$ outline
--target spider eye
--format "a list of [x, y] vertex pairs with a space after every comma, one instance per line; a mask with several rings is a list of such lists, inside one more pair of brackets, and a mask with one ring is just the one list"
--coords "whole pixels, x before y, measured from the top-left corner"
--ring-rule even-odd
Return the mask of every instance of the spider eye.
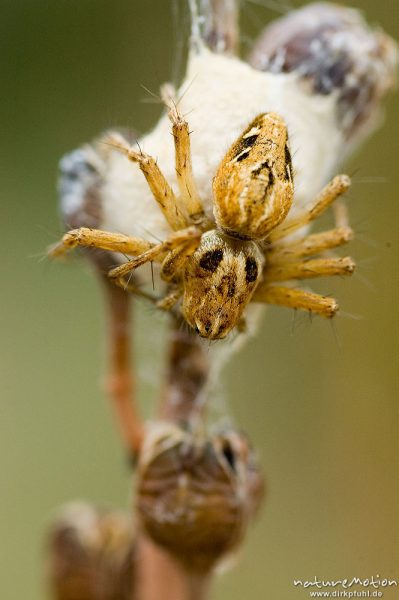
[[204, 253], [199, 263], [200, 267], [208, 271], [213, 272], [216, 270], [223, 258], [223, 250], [219, 249], [208, 251]]
[[256, 261], [254, 257], [247, 257], [245, 266], [246, 276], [246, 282], [249, 283], [256, 281], [258, 276], [258, 266]]

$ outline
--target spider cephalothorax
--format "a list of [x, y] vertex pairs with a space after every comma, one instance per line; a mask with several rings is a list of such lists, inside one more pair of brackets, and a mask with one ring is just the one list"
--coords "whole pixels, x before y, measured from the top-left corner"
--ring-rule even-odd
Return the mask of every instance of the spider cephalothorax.
[[159, 307], [170, 311], [181, 300], [181, 312], [186, 322], [202, 336], [211, 339], [221, 339], [242, 322], [243, 313], [250, 301], [275, 304], [308, 310], [329, 318], [337, 312], [338, 306], [334, 299], [276, 283], [327, 275], [341, 275], [353, 273], [354, 263], [350, 258], [315, 257], [350, 240], [352, 236], [341, 207], [335, 229], [312, 235], [292, 236], [326, 210], [351, 184], [346, 175], [337, 176], [323, 189], [311, 209], [295, 219], [289, 217], [294, 195], [293, 176], [287, 128], [283, 118], [275, 113], [263, 113], [254, 118], [222, 159], [213, 181], [214, 220], [206, 215], [195, 185], [192, 168], [188, 125], [171, 101], [169, 115], [173, 125], [178, 195], [172, 189], [153, 158], [141, 151], [135, 151], [117, 134], [108, 136], [107, 143], [139, 165], [164, 216], [173, 232], [165, 241], [155, 244], [145, 239], [85, 228], [70, 231], [52, 251], [52, 255], [58, 255], [75, 246], [95, 247], [136, 257], [109, 272], [109, 276], [118, 284], [135, 292], [139, 291], [128, 283], [132, 271], [148, 261], [161, 261], [161, 277], [167, 284], [166, 295], [156, 301]]
[[264, 259], [262, 254], [254, 242], [236, 239], [218, 230], [211, 230], [202, 235], [200, 245], [188, 259], [183, 274], [183, 301], [182, 308], [186, 321], [203, 337], [214, 339], [222, 338], [238, 323], [244, 309], [250, 300], [262, 276], [262, 270]]

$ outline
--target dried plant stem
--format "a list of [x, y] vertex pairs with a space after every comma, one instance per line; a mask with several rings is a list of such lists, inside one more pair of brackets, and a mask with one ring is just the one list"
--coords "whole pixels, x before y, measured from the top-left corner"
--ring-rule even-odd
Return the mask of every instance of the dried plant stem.
[[137, 569], [135, 591], [132, 600], [208, 600], [209, 582], [208, 576], [200, 576], [196, 574], [191, 574], [174, 559], [142, 534], [138, 546]]
[[[130, 354], [130, 317], [131, 311], [130, 300], [131, 296], [101, 276], [106, 300], [108, 320], [108, 344], [110, 371], [107, 382], [107, 386], [116, 414], [119, 427], [126, 449], [135, 459], [139, 455], [144, 433], [143, 424], [136, 410], [133, 393], [134, 379], [131, 371]], [[160, 419], [179, 424], [194, 426], [201, 419], [205, 405], [203, 395], [209, 369], [208, 361], [196, 334], [182, 330], [178, 321], [174, 319], [171, 331], [167, 370], [159, 411]], [[132, 590], [132, 600], [204, 600], [208, 597], [209, 581], [210, 576], [190, 572], [166, 552], [149, 539], [144, 532], [140, 532], [136, 541], [134, 590]]]
[[209, 363], [197, 335], [186, 330], [182, 330], [179, 323], [175, 322], [170, 334], [168, 364], [165, 384], [161, 399], [160, 412], [161, 419], [183, 425], [189, 425], [194, 426], [203, 415], [205, 408], [205, 394], [204, 390], [207, 380], [209, 368]]
[[107, 390], [110, 397], [125, 448], [133, 459], [137, 458], [143, 437], [143, 424], [137, 411], [134, 399], [134, 379], [131, 367], [130, 329], [131, 307], [131, 296], [122, 289], [117, 287], [105, 277], [101, 277], [105, 293], [108, 321], [108, 342], [107, 347], [109, 354], [108, 358], [109, 372], [106, 383]]
[[[209, 367], [209, 363], [196, 334], [187, 330], [182, 330], [179, 322], [175, 321], [170, 336], [167, 372], [159, 410], [160, 419], [186, 426], [190, 424], [193, 428], [202, 417], [205, 404], [203, 398]], [[137, 576], [137, 600], [205, 600], [208, 598], [211, 575], [191, 572], [148, 538], [145, 534], [141, 533], [138, 545]]]
[[191, 13], [192, 25], [191, 44], [197, 51], [203, 43], [216, 53], [231, 55], [238, 54], [239, 40], [239, 28], [238, 24], [239, 16], [239, 4], [238, 0], [188, 0]]

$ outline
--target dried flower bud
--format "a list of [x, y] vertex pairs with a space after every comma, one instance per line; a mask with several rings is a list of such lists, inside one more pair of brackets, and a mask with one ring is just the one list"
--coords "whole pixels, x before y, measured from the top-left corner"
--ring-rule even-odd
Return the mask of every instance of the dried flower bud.
[[133, 586], [133, 561], [134, 545], [132, 525], [129, 517], [119, 512], [101, 511], [84, 502], [76, 502], [65, 507], [52, 527], [49, 536], [49, 575], [52, 597], [56, 600], [133, 600], [132, 592]]
[[165, 423], [154, 424], [147, 434], [139, 464], [137, 503], [142, 526], [151, 539], [169, 551], [191, 571], [207, 573], [227, 552], [235, 549], [244, 536], [248, 523], [254, 515], [263, 496], [263, 480], [248, 441], [244, 435], [231, 429], [212, 436], [197, 435], [187, 432], [176, 426]]
[[311, 94], [326, 96], [334, 94], [336, 98], [336, 114], [338, 127], [350, 141], [365, 129], [368, 134], [379, 111], [382, 100], [395, 82], [398, 57], [397, 47], [394, 41], [380, 30], [371, 30], [358, 11], [328, 3], [316, 3], [292, 12], [268, 26], [257, 41], [249, 58], [249, 63], [257, 69], [274, 73], [296, 73]]

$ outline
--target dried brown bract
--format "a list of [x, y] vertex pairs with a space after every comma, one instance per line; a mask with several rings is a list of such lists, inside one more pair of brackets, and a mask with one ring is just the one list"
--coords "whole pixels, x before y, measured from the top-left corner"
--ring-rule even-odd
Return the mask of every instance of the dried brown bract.
[[136, 500], [140, 521], [147, 535], [173, 555], [191, 571], [206, 573], [228, 553], [234, 550], [242, 539], [249, 523], [254, 516], [263, 496], [263, 481], [254, 455], [245, 436], [232, 429], [211, 436], [195, 435], [171, 424], [162, 423], [153, 425], [144, 444], [140, 460]]
[[132, 591], [134, 587], [134, 536], [131, 521], [128, 516], [116, 511], [99, 510], [84, 502], [76, 502], [65, 507], [50, 531], [48, 543], [49, 549], [48, 570], [52, 597], [56, 600], [133, 600]]

